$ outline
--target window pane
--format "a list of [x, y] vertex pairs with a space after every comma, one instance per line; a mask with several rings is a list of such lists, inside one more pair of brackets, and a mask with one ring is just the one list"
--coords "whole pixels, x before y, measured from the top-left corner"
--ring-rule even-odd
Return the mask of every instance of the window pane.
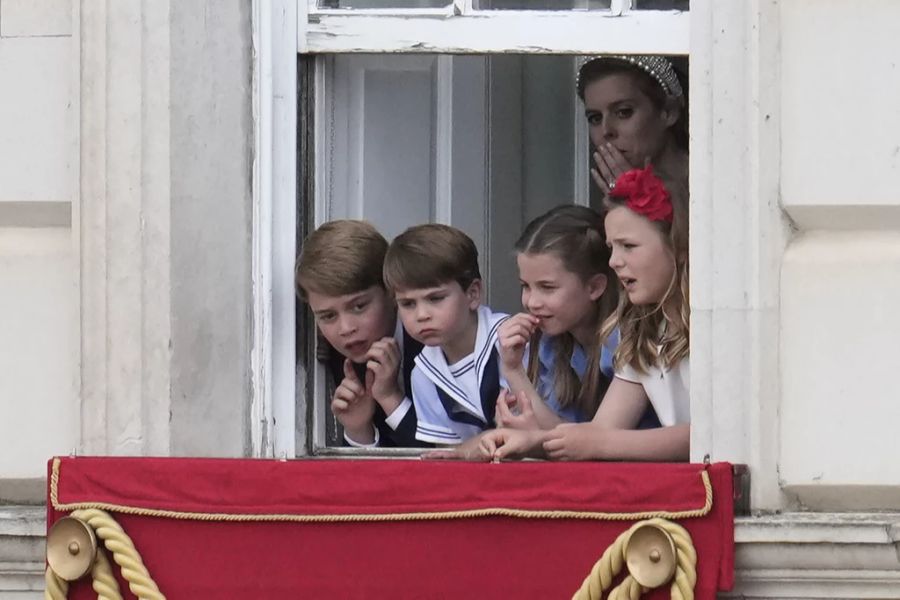
[[477, 10], [571, 10], [610, 9], [610, 0], [473, 0], [473, 7]]
[[633, 0], [633, 6], [635, 9], [654, 10], [674, 10], [689, 11], [689, 0]]
[[[302, 202], [316, 210], [316, 223], [337, 219], [367, 219], [389, 240], [409, 226], [430, 221], [448, 222], [466, 232], [475, 241], [486, 286], [486, 304], [495, 310], [512, 313], [522, 310], [517, 266], [512, 248], [528, 222], [556, 205], [578, 203], [601, 207], [599, 188], [589, 181], [593, 147], [584, 104], [577, 96], [574, 78], [582, 57], [569, 55], [537, 55], [359, 54], [323, 55], [317, 64], [322, 70], [314, 123], [315, 147], [309, 167], [315, 170], [311, 196]], [[342, 376], [343, 361], [322, 336], [315, 342], [320, 353], [306, 352], [305, 373], [315, 373], [307, 407], [314, 419], [314, 447], [346, 447], [341, 427], [330, 408], [334, 387]], [[687, 96], [687, 57], [671, 59]], [[325, 365], [314, 364], [315, 356]]]
[[442, 8], [451, 4], [453, 0], [318, 0], [318, 7], [329, 9], [377, 9], [396, 8], [403, 9], [426, 8]]

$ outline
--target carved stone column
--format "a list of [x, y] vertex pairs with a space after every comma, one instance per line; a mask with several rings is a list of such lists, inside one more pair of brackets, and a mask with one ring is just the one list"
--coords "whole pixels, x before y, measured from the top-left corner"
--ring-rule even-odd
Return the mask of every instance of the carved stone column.
[[238, 1], [178, 3], [156, 0], [127, 0], [105, 3], [81, 0], [79, 37], [81, 50], [80, 113], [80, 197], [74, 212], [80, 252], [81, 414], [82, 452], [143, 455], [194, 454], [242, 456], [248, 447], [247, 420], [249, 399], [251, 158], [252, 150], [250, 4]]

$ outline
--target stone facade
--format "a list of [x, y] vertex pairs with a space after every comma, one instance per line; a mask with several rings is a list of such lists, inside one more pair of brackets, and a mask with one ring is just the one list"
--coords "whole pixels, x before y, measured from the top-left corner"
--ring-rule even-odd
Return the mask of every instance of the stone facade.
[[[257, 360], [264, 302], [258, 302], [260, 189], [256, 149], [261, 122], [276, 123], [297, 100], [283, 73], [297, 77], [295, 57], [277, 59], [271, 95], [261, 94], [254, 60], [273, 30], [254, 26], [255, 3], [233, 0], [94, 2], [87, 0], [0, 0], [0, 80], [7, 83], [0, 123], [0, 322], [3, 326], [0, 437], [18, 452], [0, 455], [0, 598], [39, 598], [43, 571], [43, 474], [52, 454], [87, 453], [234, 456], [273, 455], [280, 446], [295, 449], [295, 417], [272, 427], [272, 411], [259, 404], [265, 381], [267, 360]], [[732, 598], [900, 598], [900, 471], [891, 443], [900, 405], [892, 397], [900, 296], [900, 112], [900, 79], [896, 75], [900, 3], [884, 0], [847, 4], [806, 0], [694, 0], [691, 4], [693, 454], [751, 465], [754, 515], [737, 520], [738, 585]], [[296, 160], [283, 146], [268, 176], [296, 182]], [[297, 223], [286, 223], [277, 235], [292, 236]]]

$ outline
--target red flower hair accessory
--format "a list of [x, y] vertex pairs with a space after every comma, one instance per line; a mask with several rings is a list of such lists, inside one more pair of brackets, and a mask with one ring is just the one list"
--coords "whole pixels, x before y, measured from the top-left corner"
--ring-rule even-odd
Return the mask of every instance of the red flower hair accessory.
[[609, 194], [615, 197], [624, 199], [627, 207], [633, 211], [653, 221], [664, 221], [669, 223], [673, 221], [673, 208], [670, 194], [661, 180], [653, 173], [652, 166], [648, 165], [645, 169], [634, 169], [626, 172], [619, 176]]

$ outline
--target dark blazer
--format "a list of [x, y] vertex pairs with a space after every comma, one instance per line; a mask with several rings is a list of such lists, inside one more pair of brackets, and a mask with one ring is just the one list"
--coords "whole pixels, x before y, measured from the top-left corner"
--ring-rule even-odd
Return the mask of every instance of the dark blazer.
[[[379, 433], [381, 447], [432, 447], [432, 444], [417, 440], [415, 436], [417, 425], [416, 413], [414, 403], [409, 409], [395, 431], [386, 422], [386, 414], [380, 405], [376, 402], [373, 422]], [[404, 391], [407, 398], [411, 399], [411, 387], [410, 378], [414, 363], [414, 358], [422, 350], [422, 344], [413, 338], [403, 329], [403, 354], [401, 358], [401, 368]], [[329, 346], [329, 351], [326, 366], [335, 386], [339, 386], [343, 378], [343, 365], [345, 357]], [[365, 365], [353, 363], [353, 368], [360, 381], [365, 381]]]

